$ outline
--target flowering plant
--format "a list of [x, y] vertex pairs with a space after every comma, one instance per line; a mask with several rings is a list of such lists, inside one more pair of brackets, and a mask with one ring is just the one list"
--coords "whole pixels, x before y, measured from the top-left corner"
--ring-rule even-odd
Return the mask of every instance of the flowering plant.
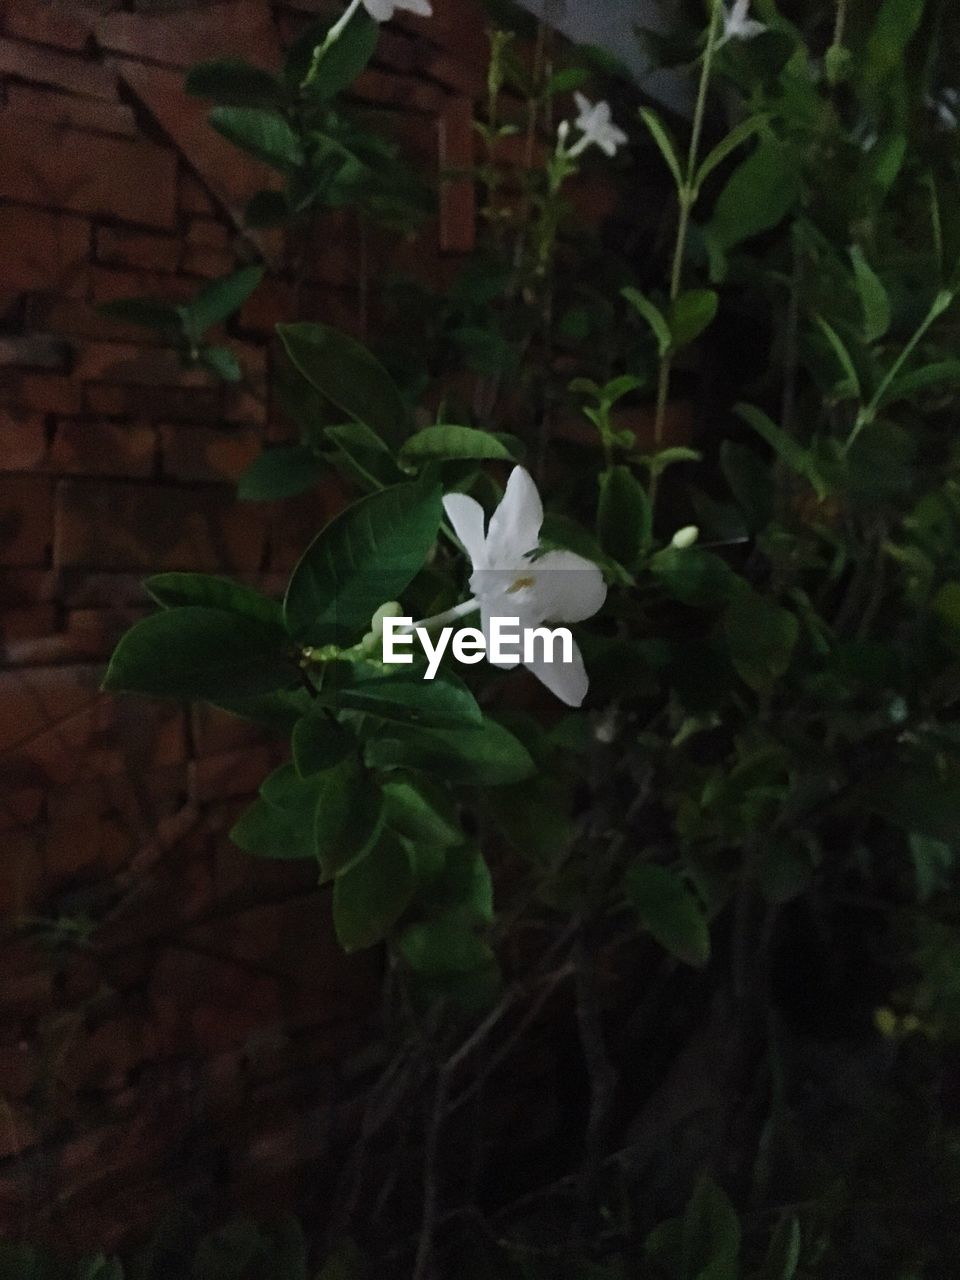
[[[679, 51], [696, 84], [692, 119], [672, 122], [609, 80], [591, 101], [589, 60], [555, 68], [540, 46], [533, 67], [511, 56], [518, 33], [494, 31], [477, 174], [486, 229], [481, 247], [445, 295], [408, 310], [379, 354], [320, 323], [281, 324], [285, 385], [301, 440], [264, 453], [243, 485], [251, 499], [307, 489], [331, 466], [362, 493], [306, 549], [280, 602], [221, 578], [165, 573], [145, 584], [160, 608], [122, 638], [105, 677], [109, 689], [209, 702], [290, 736], [291, 752], [232, 831], [236, 843], [258, 857], [303, 859], [331, 886], [336, 933], [348, 951], [388, 943], [391, 1008], [410, 1034], [384, 1071], [394, 1106], [378, 1131], [412, 1142], [404, 1116], [429, 1081], [435, 1091], [422, 1156], [422, 1219], [410, 1252], [417, 1280], [436, 1273], [441, 1181], [455, 1222], [481, 1222], [448, 1245], [467, 1273], [477, 1250], [505, 1275], [666, 1276], [671, 1279], [907, 1274], [922, 1253], [935, 1274], [951, 1250], [877, 1154], [883, 1112], [921, 1116], [896, 1137], [932, 1184], [949, 1184], [950, 1141], [935, 1106], [883, 1072], [911, 1053], [932, 1081], [938, 1046], [956, 1036], [956, 866], [960, 773], [956, 716], [960, 615], [960, 501], [953, 434], [960, 223], [955, 209], [956, 133], [946, 116], [959, 41], [956, 13], [934, 0], [882, 0], [875, 16], [842, 0], [790, 21], [772, 1], [712, 3]], [[335, 97], [373, 54], [379, 19], [404, 6], [364, 2], [295, 46], [282, 84], [208, 64], [190, 82], [216, 101], [214, 126], [275, 164], [287, 183], [247, 213], [299, 221], [348, 199], [372, 216], [392, 210], [360, 127], [345, 141]], [[505, 1205], [441, 1168], [440, 1142], [553, 1001], [565, 998], [577, 1062], [576, 1135], [554, 1153], [563, 1168]], [[476, 613], [484, 636], [497, 616], [577, 626], [569, 662], [436, 667], [384, 663], [383, 637], [419, 617], [421, 629]], [[592, 165], [624, 180], [630, 214], [590, 236], [575, 227], [571, 195]], [[537, 162], [507, 181], [501, 153], [523, 126]], [[396, 1180], [381, 1187], [376, 1212], [404, 1214]], [[696, 406], [695, 447], [677, 428], [678, 404]], [[844, 1062], [844, 1090], [823, 1062]], [[730, 1185], [743, 1219], [709, 1171]]]

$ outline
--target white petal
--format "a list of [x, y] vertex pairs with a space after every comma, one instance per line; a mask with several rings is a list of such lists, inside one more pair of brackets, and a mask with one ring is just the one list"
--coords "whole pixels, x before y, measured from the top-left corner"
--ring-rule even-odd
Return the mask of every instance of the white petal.
[[739, 37], [745, 40], [752, 39], [762, 34], [768, 29], [766, 25], [760, 22], [750, 19], [744, 21], [739, 30]]
[[543, 619], [555, 622], [578, 622], [593, 616], [602, 606], [606, 598], [607, 588], [600, 569], [590, 561], [569, 551], [553, 551], [546, 554], [533, 563], [530, 570], [535, 576], [536, 611]]
[[562, 662], [546, 663], [541, 657], [524, 665], [557, 697], [566, 704], [572, 707], [580, 707], [585, 697], [590, 684], [579, 648], [574, 641], [572, 662], [566, 663]]
[[[490, 622], [492, 617], [514, 617], [518, 614], [507, 612], [499, 600], [493, 602], [481, 601], [481, 628], [487, 644], [487, 660], [494, 666], [504, 669], [512, 669], [519, 665], [519, 658], [513, 661], [493, 662], [490, 656], [491, 651]], [[518, 649], [522, 652], [522, 632]], [[525, 625], [522, 618], [520, 622], [521, 627]]]
[[485, 514], [480, 504], [470, 496], [457, 493], [452, 493], [442, 497], [443, 507], [457, 537], [464, 547], [474, 568], [483, 567], [485, 563]]
[[592, 109], [593, 103], [583, 94], [578, 90], [574, 92], [574, 99], [581, 117], [587, 115]]
[[396, 7], [407, 10], [418, 15], [428, 17], [432, 16], [432, 9], [428, 0], [396, 0]]
[[523, 568], [525, 556], [537, 548], [543, 519], [542, 503], [534, 481], [525, 469], [518, 466], [511, 472], [502, 500], [490, 519], [486, 545], [487, 563], [490, 567]]
[[385, 22], [390, 20], [393, 16], [394, 10], [396, 6], [393, 0], [363, 0], [363, 4], [370, 16], [379, 22]]

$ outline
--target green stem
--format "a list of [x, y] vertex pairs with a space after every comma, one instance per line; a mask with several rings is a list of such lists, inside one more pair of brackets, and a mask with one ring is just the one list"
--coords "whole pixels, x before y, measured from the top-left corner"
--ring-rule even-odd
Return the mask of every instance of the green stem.
[[360, 7], [364, 0], [353, 0], [338, 20], [330, 28], [323, 42], [315, 48], [310, 67], [301, 84], [301, 90], [309, 87], [315, 80], [319, 72], [320, 65], [324, 54], [335, 41], [339, 39], [353, 15]]
[[[696, 201], [695, 176], [714, 56], [717, 46], [722, 8], [720, 0], [714, 0], [704, 54], [683, 184], [678, 192], [679, 210], [677, 234], [672, 263], [670, 286], [670, 301], [675, 303], [681, 291], [683, 265], [692, 209]], [[668, 351], [661, 357], [658, 385], [654, 430], [655, 442], [659, 445], [662, 441], [666, 409], [669, 393], [672, 368], [672, 352]]]

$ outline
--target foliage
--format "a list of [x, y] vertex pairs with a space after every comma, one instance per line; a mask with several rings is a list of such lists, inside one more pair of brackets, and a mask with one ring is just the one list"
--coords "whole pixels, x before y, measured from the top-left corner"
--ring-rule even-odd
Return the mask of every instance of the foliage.
[[[943, 0], [787, 6], [756, 0], [762, 33], [725, 40], [728, 10], [695, 4], [670, 56], [690, 64], [698, 89], [693, 120], [668, 123], [586, 55], [520, 57], [518, 32], [492, 31], [487, 108], [478, 124], [483, 241], [444, 297], [396, 288], [405, 322], [378, 354], [318, 323], [279, 326], [287, 358], [279, 391], [301, 442], [265, 453], [240, 487], [252, 499], [303, 490], [332, 466], [360, 495], [306, 548], [281, 604], [219, 579], [188, 575], [148, 584], [161, 609], [122, 638], [105, 677], [107, 689], [208, 701], [292, 736], [292, 761], [270, 776], [232, 834], [254, 856], [314, 860], [347, 951], [389, 943], [387, 1042], [375, 1132], [417, 1161], [420, 1221], [410, 1230], [409, 1188], [385, 1182], [366, 1244], [381, 1270], [403, 1257], [421, 1280], [440, 1256], [455, 1275], [710, 1278], [946, 1274], [957, 1243], [945, 1209], [959, 1196], [957, 1117], [937, 1102], [937, 1074], [957, 1035], [957, 832], [960, 827], [960, 480], [956, 442], [956, 295], [960, 285], [957, 128], [949, 119], [960, 18]], [[585, 709], [566, 715], [532, 697], [521, 673], [445, 666], [434, 684], [378, 660], [385, 615], [445, 616], [463, 594], [465, 558], [442, 518], [441, 494], [470, 494], [491, 510], [507, 466], [522, 456], [545, 484], [549, 503], [540, 549], [567, 548], [601, 566], [609, 588], [605, 610], [578, 631], [592, 685]], [[190, 87], [215, 102], [214, 128], [279, 171], [284, 192], [265, 194], [247, 220], [301, 219], [341, 203], [386, 216], [396, 175], [372, 163], [378, 143], [345, 130], [337, 99], [373, 53], [376, 31], [361, 12], [333, 44], [314, 28], [290, 50], [281, 77], [223, 62], [195, 70]], [[476, 1116], [479, 1172], [448, 1169], [466, 1098], [479, 1099], [517, 1048], [550, 1042], [545, 1008], [565, 1029], [575, 1083], [557, 1084], [564, 1117], [526, 1182], [494, 1187], [481, 1176], [492, 1141]], [[628, 198], [608, 227], [579, 228], [570, 195], [594, 157], [545, 123], [590, 81], [605, 84], [621, 120], [636, 115], [632, 156], [665, 183], [661, 225], [645, 217], [631, 156], [610, 162]], [[687, 397], [701, 406], [695, 441], [671, 437], [670, 404]], [[425, 1094], [433, 1098], [425, 1134], [410, 1135]], [[930, 1196], [919, 1206], [908, 1167]], [[518, 144], [535, 163], [504, 160]]]

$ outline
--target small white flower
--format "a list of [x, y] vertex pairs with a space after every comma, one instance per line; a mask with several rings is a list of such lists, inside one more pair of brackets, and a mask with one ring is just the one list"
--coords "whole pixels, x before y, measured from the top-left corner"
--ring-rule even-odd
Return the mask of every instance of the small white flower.
[[694, 545], [698, 538], [699, 534], [699, 530], [697, 526], [690, 525], [682, 528], [675, 533], [671, 541], [672, 548], [681, 549], [686, 549]]
[[612, 122], [609, 103], [602, 100], [594, 104], [577, 90], [574, 95], [579, 114], [572, 124], [580, 131], [582, 136], [567, 154], [571, 157], [579, 156], [590, 144], [597, 145], [608, 157], [614, 157], [619, 146], [628, 142], [628, 135]]
[[[503, 498], [485, 528], [485, 513], [478, 502], [465, 494], [446, 494], [442, 505], [473, 566], [469, 584], [481, 614], [481, 629], [489, 644], [491, 618], [518, 618], [521, 631], [547, 623], [579, 622], [594, 615], [604, 603], [607, 589], [597, 565], [569, 551], [552, 551], [532, 560], [538, 545], [544, 512], [536, 485], [527, 471], [517, 466], [510, 475]], [[580, 707], [588, 689], [588, 679], [579, 649], [574, 642], [572, 661], [547, 663], [541, 658], [523, 664], [567, 705]], [[517, 662], [497, 663], [512, 668]]]
[[406, 10], [418, 15], [428, 17], [432, 16], [432, 10], [429, 0], [362, 0], [364, 6], [371, 17], [381, 23], [391, 20], [396, 10]]
[[735, 0], [731, 9], [723, 9], [723, 33], [717, 44], [718, 48], [731, 39], [749, 40], [754, 38], [767, 30], [767, 26], [749, 17], [749, 10], [750, 0]]

